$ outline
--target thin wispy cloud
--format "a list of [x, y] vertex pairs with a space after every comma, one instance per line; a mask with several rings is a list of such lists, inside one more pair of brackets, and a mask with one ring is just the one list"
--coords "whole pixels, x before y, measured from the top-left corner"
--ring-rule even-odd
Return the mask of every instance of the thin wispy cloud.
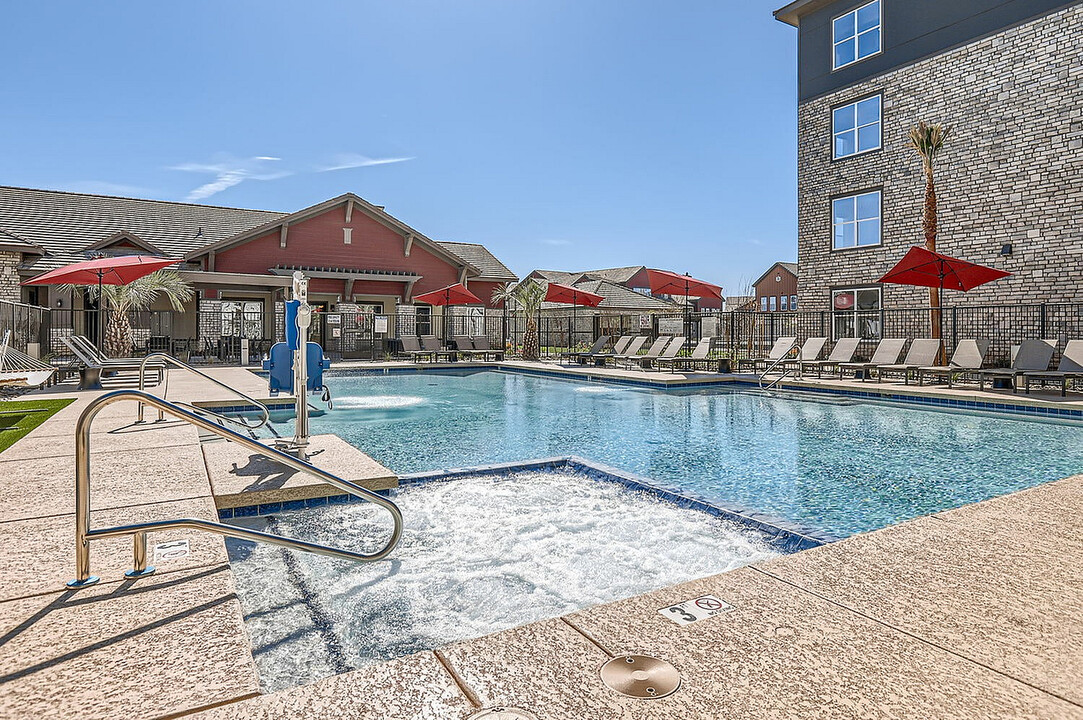
[[572, 244], [570, 240], [564, 239], [555, 239], [547, 238], [540, 241], [543, 244], [553, 246], [567, 246]]
[[97, 180], [85, 180], [65, 183], [62, 189], [73, 192], [124, 197], [135, 197], [144, 198], [156, 195], [157, 193], [145, 187]]
[[273, 164], [280, 162], [280, 158], [269, 156], [257, 156], [249, 158], [236, 158], [228, 156], [222, 156], [211, 162], [204, 163], [198, 162], [183, 163], [168, 168], [179, 171], [213, 175], [214, 179], [197, 187], [188, 193], [186, 199], [190, 201], [202, 200], [249, 180], [267, 181], [283, 178], [294, 174], [290, 170], [273, 167]]
[[334, 156], [328, 164], [318, 167], [316, 172], [324, 172], [383, 165], [406, 162], [416, 158], [410, 157], [374, 158], [354, 153], [347, 153]]

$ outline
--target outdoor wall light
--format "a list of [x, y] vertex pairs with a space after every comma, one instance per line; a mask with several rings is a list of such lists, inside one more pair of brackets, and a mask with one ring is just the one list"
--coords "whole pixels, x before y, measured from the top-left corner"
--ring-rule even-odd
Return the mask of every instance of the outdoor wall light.
[[1005, 256], [1011, 256], [1013, 253], [1013, 247], [1011, 243], [1002, 245], [1000, 252], [1000, 255]]

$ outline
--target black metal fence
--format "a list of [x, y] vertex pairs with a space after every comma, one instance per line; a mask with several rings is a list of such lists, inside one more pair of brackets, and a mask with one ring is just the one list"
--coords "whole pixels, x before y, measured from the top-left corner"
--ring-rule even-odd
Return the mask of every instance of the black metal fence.
[[[1083, 303], [1048, 303], [1023, 305], [968, 305], [945, 308], [939, 321], [928, 308], [845, 311], [813, 310], [767, 313], [744, 311], [694, 314], [605, 313], [546, 311], [533, 318], [542, 357], [551, 358], [570, 349], [587, 349], [602, 335], [614, 339], [628, 335], [685, 335], [690, 347], [702, 337], [713, 337], [712, 357], [741, 358], [763, 356], [779, 337], [827, 337], [830, 345], [841, 337], [863, 337], [861, 355], [870, 356], [877, 339], [930, 337], [933, 324], [940, 324], [945, 344], [949, 349], [965, 338], [987, 338], [991, 343], [989, 362], [1008, 362], [1011, 346], [1029, 338], [1052, 339], [1062, 348], [1066, 339], [1083, 338]], [[432, 335], [451, 343], [456, 336], [487, 336], [492, 347], [506, 347], [514, 354], [522, 345], [529, 321], [520, 313], [462, 308], [447, 316], [416, 312], [392, 314], [364, 312], [316, 313], [309, 337], [322, 345], [332, 358], [382, 360], [394, 357], [400, 346], [398, 337]], [[129, 313], [135, 355], [163, 350], [195, 362], [239, 362], [243, 341], [247, 341], [250, 362], [256, 362], [283, 333], [284, 319], [280, 306], [266, 312], [206, 306], [195, 312], [147, 311]], [[96, 311], [53, 309], [0, 301], [0, 333], [11, 328], [13, 347], [60, 363], [71, 358], [61, 337], [81, 333], [97, 341], [100, 321]]]

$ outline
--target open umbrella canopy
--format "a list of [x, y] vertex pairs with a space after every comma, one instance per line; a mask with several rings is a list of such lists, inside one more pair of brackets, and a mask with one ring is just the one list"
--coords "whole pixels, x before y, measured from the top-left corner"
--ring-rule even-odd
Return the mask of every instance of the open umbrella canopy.
[[1012, 274], [1002, 270], [972, 263], [931, 251], [921, 246], [914, 246], [907, 253], [890, 271], [880, 278], [879, 282], [967, 291], [986, 283]]
[[176, 259], [134, 255], [135, 256], [103, 257], [81, 262], [55, 269], [21, 283], [25, 285], [125, 285], [161, 269], [177, 263]]
[[469, 291], [461, 282], [414, 297], [415, 302], [425, 303], [435, 306], [441, 306], [475, 304], [483, 304], [482, 300]]
[[604, 300], [603, 296], [573, 287], [551, 282], [547, 286], [545, 300], [549, 302], [568, 304], [575, 306], [596, 307]]
[[722, 287], [703, 281], [695, 279], [688, 275], [681, 275], [668, 271], [647, 269], [651, 293], [656, 294], [664, 294], [688, 297], [722, 297]]

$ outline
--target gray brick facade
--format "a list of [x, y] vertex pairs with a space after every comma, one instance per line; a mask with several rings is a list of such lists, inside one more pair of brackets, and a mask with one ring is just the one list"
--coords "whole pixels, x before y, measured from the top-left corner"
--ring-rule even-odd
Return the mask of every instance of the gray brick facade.
[[18, 268], [22, 260], [22, 254], [17, 252], [0, 251], [0, 300], [15, 302], [19, 302], [21, 298], [20, 278]]
[[[921, 120], [951, 124], [955, 128], [937, 169], [940, 222], [938, 251], [1013, 272], [1012, 276], [967, 293], [946, 293], [945, 304], [1058, 302], [1083, 301], [1083, 41], [1083, 6], [1075, 5], [1014, 28], [801, 104], [799, 114], [799, 291], [803, 309], [829, 308], [831, 288], [872, 286], [912, 245], [924, 243], [921, 227], [924, 187], [920, 160], [906, 144], [907, 127]], [[882, 150], [836, 161], [832, 161], [832, 108], [875, 93], [883, 93]], [[831, 197], [880, 188], [883, 194], [882, 245], [863, 248], [832, 250]], [[886, 284], [883, 289], [884, 307], [920, 307], [928, 302], [928, 290]], [[999, 254], [1005, 243], [1014, 246], [1010, 257]]]

